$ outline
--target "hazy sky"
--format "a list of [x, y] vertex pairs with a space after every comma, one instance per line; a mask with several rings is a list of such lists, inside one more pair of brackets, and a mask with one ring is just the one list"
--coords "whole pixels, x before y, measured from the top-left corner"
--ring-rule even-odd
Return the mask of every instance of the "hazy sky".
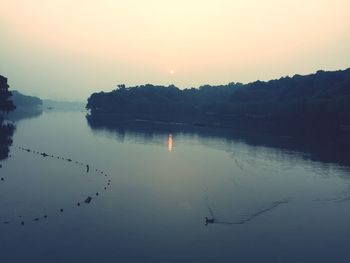
[[298, 73], [305, 74], [321, 69], [329, 70], [350, 68], [350, 0], [159, 0], [21, 0], [0, 0], [0, 74], [8, 77], [11, 88], [46, 98], [82, 100], [95, 91], [108, 91], [114, 89], [117, 84], [135, 85], [148, 83], [159, 84], [174, 84], [180, 87], [197, 87], [203, 84], [225, 84], [232, 81], [245, 83], [259, 79], [264, 80]]

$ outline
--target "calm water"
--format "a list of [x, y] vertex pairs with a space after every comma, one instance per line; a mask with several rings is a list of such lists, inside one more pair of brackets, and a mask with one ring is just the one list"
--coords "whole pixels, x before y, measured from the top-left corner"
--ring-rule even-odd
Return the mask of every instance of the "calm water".
[[[0, 252], [1, 262], [205, 262], [350, 262], [350, 172], [346, 157], [346, 149], [312, 147], [288, 137], [256, 138], [242, 134], [230, 135], [223, 131], [189, 127], [178, 124], [169, 125], [138, 122], [111, 129], [86, 120], [85, 113], [77, 111], [48, 111], [39, 115], [17, 121], [9, 158], [1, 161], [0, 176], [5, 179], [0, 182]], [[204, 217], [215, 218], [214, 224], [205, 225]], [[38, 152], [50, 155], [43, 158]], [[92, 198], [90, 203], [86, 202], [88, 196]]]

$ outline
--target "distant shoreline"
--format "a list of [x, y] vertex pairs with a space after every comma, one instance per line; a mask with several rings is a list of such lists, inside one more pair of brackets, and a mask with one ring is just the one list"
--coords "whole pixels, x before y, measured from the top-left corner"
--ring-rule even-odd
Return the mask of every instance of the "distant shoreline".
[[182, 90], [172, 85], [168, 86], [156, 86], [149, 84], [141, 86], [129, 87], [118, 84], [118, 88], [110, 92], [95, 93], [90, 96], [86, 107], [91, 115], [107, 122], [113, 119], [127, 117], [175, 122], [194, 123], [200, 126], [214, 126], [262, 131], [272, 131], [294, 133], [301, 133], [310, 132], [316, 134], [324, 134], [338, 132], [345, 132], [350, 130], [350, 69], [340, 71], [318, 71], [314, 74], [304, 76], [296, 75], [292, 78], [286, 77], [265, 82], [259, 81], [247, 84], [231, 83], [227, 85], [215, 86], [204, 85], [198, 89], [193, 88]]

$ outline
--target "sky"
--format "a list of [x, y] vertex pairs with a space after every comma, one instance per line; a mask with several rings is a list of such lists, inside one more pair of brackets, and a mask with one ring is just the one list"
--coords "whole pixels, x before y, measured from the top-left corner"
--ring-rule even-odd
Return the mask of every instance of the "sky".
[[320, 69], [327, 70], [345, 69], [350, 67], [350, 0], [171, 0], [25, 0], [0, 0], [0, 75], [6, 76], [12, 89], [16, 89], [26, 94], [61, 100], [84, 100], [93, 92], [114, 90], [119, 83], [129, 86], [147, 84], [175, 85], [181, 88], [198, 87], [205, 84], [226, 84], [230, 82], [247, 82], [273, 79], [288, 75], [312, 73]]

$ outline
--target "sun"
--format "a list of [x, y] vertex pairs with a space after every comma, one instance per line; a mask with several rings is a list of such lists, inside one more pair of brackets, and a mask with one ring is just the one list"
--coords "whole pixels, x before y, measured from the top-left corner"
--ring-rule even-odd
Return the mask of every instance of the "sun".
[[174, 69], [170, 69], [169, 72], [169, 74], [174, 75], [175, 74], [175, 70]]

